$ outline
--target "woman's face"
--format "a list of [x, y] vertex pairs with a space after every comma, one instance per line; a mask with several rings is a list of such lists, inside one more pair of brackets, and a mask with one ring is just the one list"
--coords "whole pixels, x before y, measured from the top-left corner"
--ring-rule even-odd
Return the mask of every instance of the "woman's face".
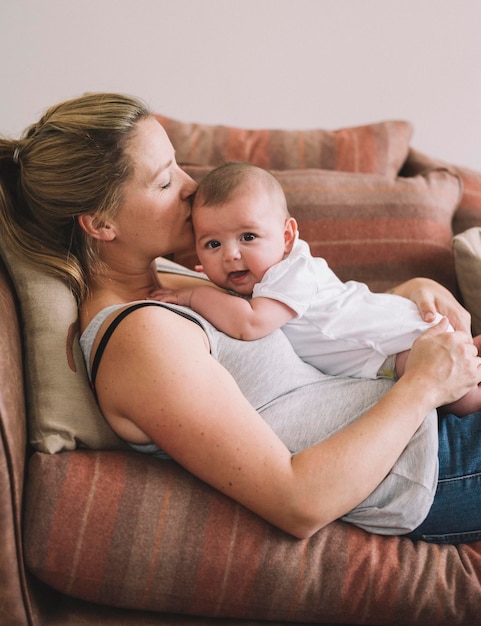
[[126, 147], [126, 154], [131, 159], [132, 174], [125, 184], [123, 191], [123, 201], [115, 218], [115, 237], [119, 243], [125, 242], [128, 250], [135, 250], [151, 259], [192, 246], [193, 240], [191, 218], [191, 198], [198, 185], [176, 164], [174, 149], [164, 129], [154, 118], [147, 118], [138, 122], [137, 126]]

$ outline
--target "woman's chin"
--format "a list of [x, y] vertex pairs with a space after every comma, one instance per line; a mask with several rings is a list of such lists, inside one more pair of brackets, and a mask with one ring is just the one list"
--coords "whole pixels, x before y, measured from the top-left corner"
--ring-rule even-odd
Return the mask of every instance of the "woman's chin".
[[175, 245], [171, 251], [173, 253], [189, 253], [195, 251], [194, 238], [192, 232], [190, 231], [177, 238]]

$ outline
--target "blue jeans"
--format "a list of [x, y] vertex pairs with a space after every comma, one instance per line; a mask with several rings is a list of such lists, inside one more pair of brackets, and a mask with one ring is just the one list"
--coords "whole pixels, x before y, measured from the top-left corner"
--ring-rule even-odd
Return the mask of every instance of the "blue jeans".
[[458, 544], [481, 540], [481, 411], [462, 418], [451, 414], [439, 416], [439, 477], [437, 489], [432, 507], [425, 521], [417, 529], [405, 536], [434, 543], [447, 544]]

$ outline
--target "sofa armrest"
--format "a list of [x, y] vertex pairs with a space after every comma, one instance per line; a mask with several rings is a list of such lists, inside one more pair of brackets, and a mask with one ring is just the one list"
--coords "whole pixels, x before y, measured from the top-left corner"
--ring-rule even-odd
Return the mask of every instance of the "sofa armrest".
[[28, 599], [25, 569], [24, 571], [21, 532], [21, 517], [27, 437], [22, 360], [22, 353], [17, 305], [12, 286], [4, 265], [0, 259], [0, 448], [0, 544], [2, 548], [2, 557], [0, 561], [0, 622], [13, 624], [29, 623], [26, 615]]

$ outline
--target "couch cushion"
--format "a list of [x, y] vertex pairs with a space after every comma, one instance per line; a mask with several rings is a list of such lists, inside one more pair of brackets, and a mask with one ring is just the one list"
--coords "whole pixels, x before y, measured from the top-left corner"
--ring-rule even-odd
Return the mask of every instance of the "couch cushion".
[[[375, 291], [385, 291], [414, 276], [424, 276], [435, 279], [455, 292], [454, 266], [451, 245], [452, 234], [451, 221], [459, 202], [461, 189], [459, 179], [445, 169], [434, 170], [412, 178], [389, 179], [384, 176], [337, 172], [316, 169], [279, 171], [271, 170], [284, 189], [291, 214], [298, 220], [300, 235], [310, 243], [312, 253], [317, 256], [323, 256], [342, 280], [352, 279], [367, 283]], [[199, 262], [191, 249], [174, 256], [177, 262], [192, 267]], [[184, 169], [198, 181], [213, 168], [185, 165]]]
[[459, 234], [472, 227], [481, 226], [481, 172], [473, 170], [469, 168], [450, 164], [444, 161], [430, 157], [417, 150], [410, 148], [406, 162], [403, 166], [401, 174], [404, 176], [414, 176], [418, 174], [434, 168], [444, 167], [458, 175], [462, 182], [463, 187], [463, 191], [459, 206], [454, 216], [453, 223], [453, 228], [454, 234]]
[[464, 305], [471, 314], [472, 322], [472, 331], [475, 336], [481, 334], [481, 227], [473, 227], [455, 236], [453, 240], [454, 255], [457, 278]]
[[374, 536], [344, 522], [334, 522], [308, 540], [297, 540], [281, 532], [172, 463], [134, 453], [77, 451], [54, 455], [36, 453], [30, 465], [25, 520], [25, 540], [27, 565], [40, 580], [69, 595], [97, 603], [130, 608], [219, 617], [324, 623], [409, 624], [478, 624], [480, 603], [481, 543], [456, 546], [440, 546], [394, 537]]
[[250, 130], [229, 126], [182, 122], [159, 114], [158, 119], [165, 129], [175, 147], [178, 161], [192, 164], [219, 165], [229, 160], [247, 161], [269, 169], [293, 169], [316, 168], [354, 172], [374, 173], [395, 177], [407, 157], [413, 129], [411, 123], [404, 121], [389, 121], [331, 131], [315, 129], [309, 130], [284, 130], [272, 129]]

